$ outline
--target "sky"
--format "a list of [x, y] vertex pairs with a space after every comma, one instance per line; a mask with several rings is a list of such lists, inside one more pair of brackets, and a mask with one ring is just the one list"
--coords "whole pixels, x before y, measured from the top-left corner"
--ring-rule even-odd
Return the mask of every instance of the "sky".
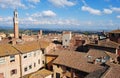
[[39, 28], [58, 29], [66, 29], [85, 30], [108, 30], [119, 29], [120, 27], [120, 0], [0, 0], [0, 26], [9, 27], [13, 27], [13, 12], [16, 8], [18, 12], [19, 22], [19, 27], [22, 28]]

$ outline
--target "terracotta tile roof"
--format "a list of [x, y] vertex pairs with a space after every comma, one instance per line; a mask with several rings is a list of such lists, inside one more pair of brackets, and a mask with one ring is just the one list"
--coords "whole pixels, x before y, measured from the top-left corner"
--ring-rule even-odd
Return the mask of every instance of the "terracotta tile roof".
[[82, 71], [87, 72], [89, 72], [87, 73], [92, 72], [96, 70], [101, 69], [104, 67], [94, 64], [89, 63], [88, 64], [87, 59], [86, 55], [85, 57], [86, 53], [71, 51], [64, 50], [60, 51], [58, 53], [58, 51], [47, 54], [48, 55], [58, 55], [58, 57], [54, 60], [53, 64], [56, 64], [65, 66], [76, 69]]
[[11, 41], [7, 39], [2, 39], [4, 40], [0, 41], [0, 44], [7, 44]]
[[107, 53], [105, 52], [107, 51], [95, 49], [90, 49], [87, 54], [86, 56], [92, 56], [92, 60], [96, 60], [94, 59], [102, 57], [107, 57], [108, 56], [109, 57]]
[[29, 78], [44, 78], [48, 76], [53, 74], [51, 71], [44, 69], [41, 70], [36, 72], [30, 75]]
[[119, 55], [109, 52], [105, 51], [107, 55], [108, 55], [112, 58], [117, 58], [118, 56]]
[[120, 44], [117, 43], [109, 40], [103, 40], [99, 41], [99, 44], [97, 45], [101, 46], [113, 48], [119, 48]]
[[86, 44], [89, 45], [98, 46], [103, 47], [114, 48], [116, 48], [114, 49], [119, 48], [120, 44], [109, 40], [101, 40], [101, 42], [100, 40], [98, 44]]
[[47, 48], [49, 46], [50, 42], [48, 41], [43, 40], [39, 40], [40, 46], [42, 48]]
[[50, 71], [45, 69], [40, 69], [42, 70], [39, 70], [35, 72], [25, 75], [23, 78], [44, 78], [48, 76], [53, 74], [54, 73]]
[[119, 28], [118, 30], [114, 30], [108, 33], [120, 33], [120, 32]]
[[22, 44], [17, 44], [13, 46], [21, 52], [21, 53], [25, 53], [36, 50], [40, 49], [39, 42], [35, 41], [31, 42], [29, 42]]
[[20, 51], [20, 52], [25, 53], [32, 51], [37, 50], [41, 48], [45, 48], [49, 46], [50, 43], [45, 41], [34, 41], [30, 42], [27, 42], [23, 44], [17, 44], [13, 46]]
[[120, 69], [120, 65], [114, 65], [116, 64], [112, 65], [104, 75], [102, 78], [120, 78], [120, 73], [119, 75]]
[[87, 75], [85, 78], [101, 78], [101, 77], [107, 70], [107, 68], [103, 68], [105, 69], [101, 69], [93, 72]]
[[0, 58], [1, 56], [14, 55], [20, 53], [13, 47], [11, 46], [13, 45], [7, 44], [0, 44]]

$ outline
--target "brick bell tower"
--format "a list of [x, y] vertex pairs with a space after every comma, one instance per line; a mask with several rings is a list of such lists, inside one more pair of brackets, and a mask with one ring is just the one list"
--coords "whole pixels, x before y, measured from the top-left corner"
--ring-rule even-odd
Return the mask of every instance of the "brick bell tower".
[[18, 21], [18, 13], [16, 9], [15, 8], [13, 20], [14, 26], [14, 38], [19, 38], [19, 34]]

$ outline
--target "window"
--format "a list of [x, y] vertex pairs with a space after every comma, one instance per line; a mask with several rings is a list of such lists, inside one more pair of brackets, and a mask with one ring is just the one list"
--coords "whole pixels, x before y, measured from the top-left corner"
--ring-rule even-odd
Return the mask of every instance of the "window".
[[10, 62], [14, 62], [15, 61], [15, 57], [16, 56], [12, 55], [10, 57]]
[[27, 58], [27, 54], [26, 54], [22, 57]]
[[43, 55], [44, 53], [44, 49], [41, 49], [42, 53]]
[[38, 61], [38, 64], [40, 64], [40, 58]]
[[54, 74], [52, 74], [52, 78], [54, 77]]
[[27, 71], [27, 67], [25, 67], [24, 69], [25, 73]]
[[5, 58], [0, 58], [0, 64], [5, 64]]
[[36, 56], [36, 52], [34, 52], [34, 56]]
[[41, 62], [44, 64], [44, 61]]
[[17, 74], [17, 69], [13, 69], [12, 71], [11, 69], [11, 75]]
[[60, 73], [56, 73], [56, 78], [60, 78]]
[[42, 51], [42, 54], [44, 54], [44, 51]]
[[17, 18], [17, 14], [15, 14], [16, 19]]
[[59, 68], [59, 65], [57, 65], [57, 68]]
[[67, 71], [71, 71], [71, 68], [67, 67], [66, 68]]
[[67, 42], [67, 40], [64, 41]]
[[115, 34], [113, 32], [112, 37], [115, 37]]
[[34, 67], [36, 67], [36, 63], [34, 63]]
[[32, 69], [32, 65], [29, 65], [29, 69]]
[[28, 53], [28, 57], [31, 57], [31, 53]]

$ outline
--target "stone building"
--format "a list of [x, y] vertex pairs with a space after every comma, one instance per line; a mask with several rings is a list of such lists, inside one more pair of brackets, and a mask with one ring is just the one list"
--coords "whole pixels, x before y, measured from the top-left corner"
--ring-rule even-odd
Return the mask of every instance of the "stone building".
[[116, 43], [120, 43], [120, 30], [114, 30], [110, 32], [109, 31], [109, 36], [110, 40], [116, 42]]
[[72, 37], [72, 35], [70, 31], [63, 31], [62, 41], [62, 45], [65, 47], [69, 47], [70, 45], [70, 41]]
[[8, 44], [0, 44], [0, 78], [19, 78], [20, 76], [20, 59], [19, 52], [14, 48], [10, 45]]

